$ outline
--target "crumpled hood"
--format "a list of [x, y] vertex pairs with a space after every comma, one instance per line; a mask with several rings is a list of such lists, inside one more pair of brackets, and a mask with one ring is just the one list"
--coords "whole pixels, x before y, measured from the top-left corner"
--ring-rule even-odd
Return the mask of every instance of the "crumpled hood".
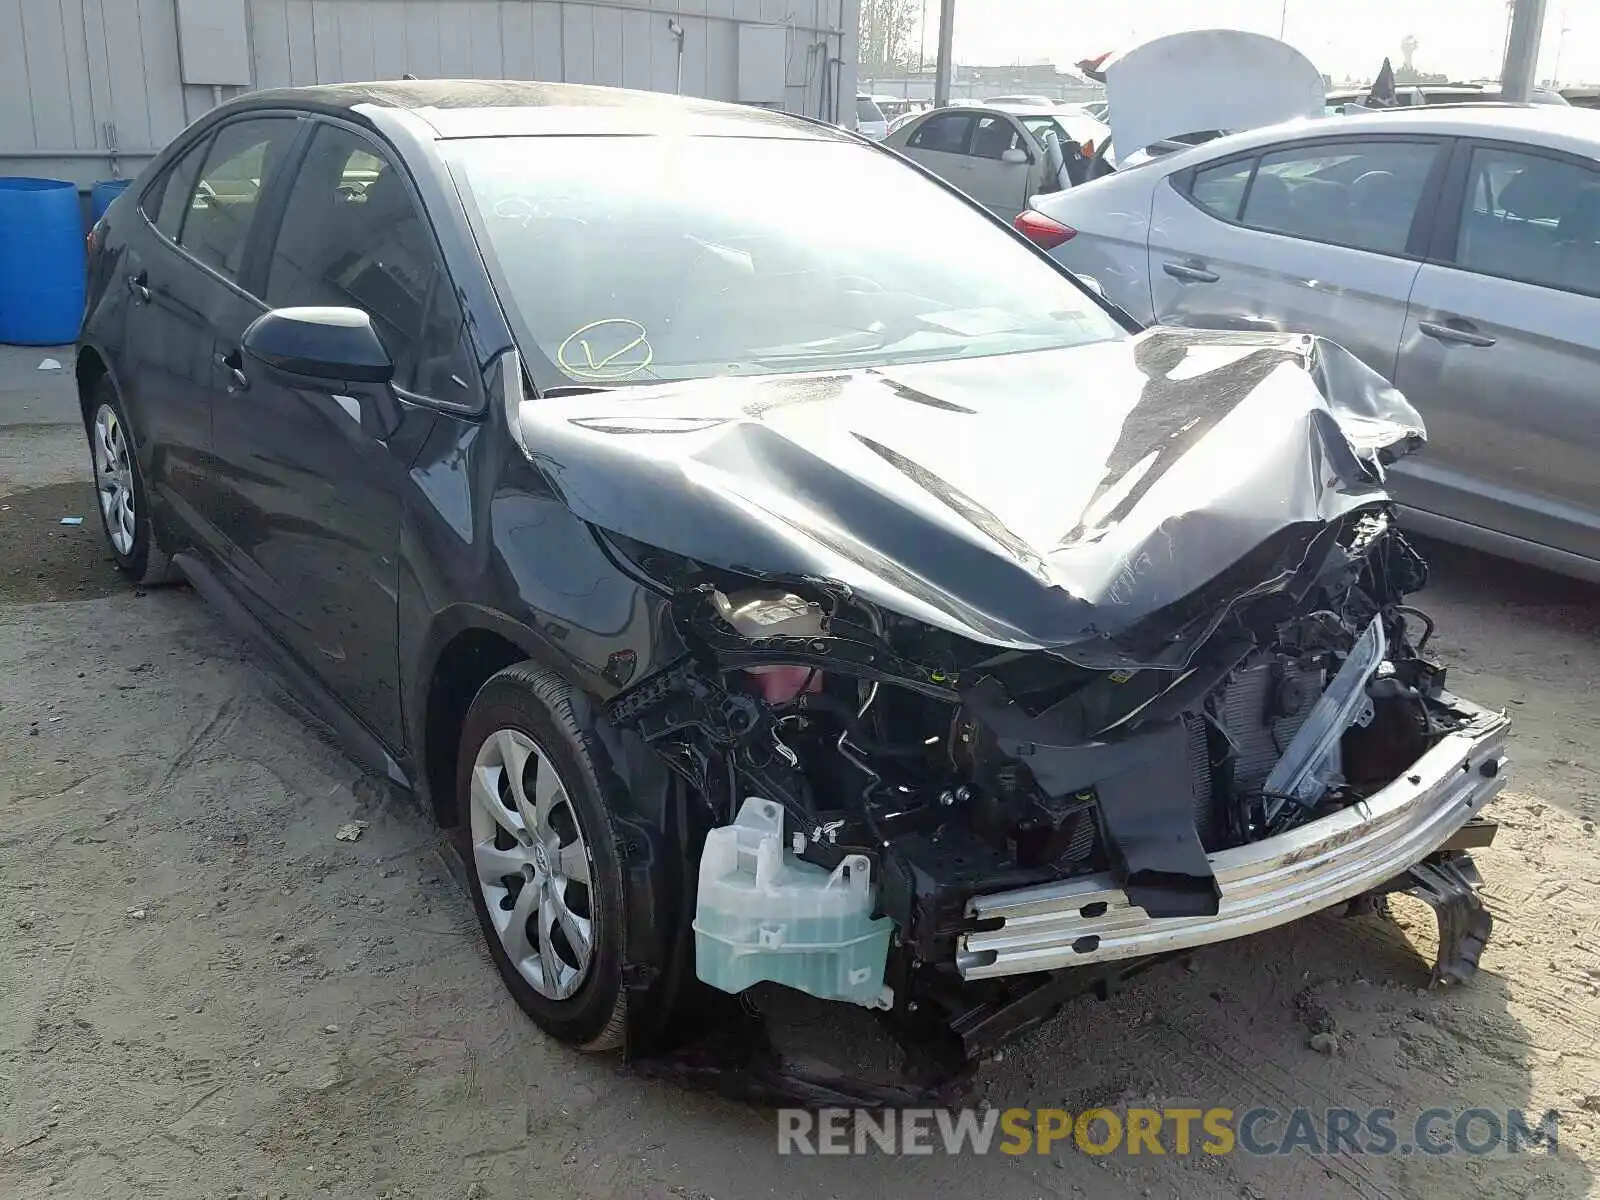
[[1282, 565], [1253, 566], [1251, 552], [1275, 540], [1306, 541], [1342, 515], [1385, 499], [1380, 462], [1421, 442], [1423, 422], [1401, 395], [1342, 348], [1312, 336], [1157, 328], [1136, 337], [1061, 350], [838, 373], [724, 378], [524, 401], [520, 407], [523, 443], [573, 512], [603, 529], [712, 565], [755, 575], [828, 578], [895, 612], [997, 647], [1052, 650], [1088, 666], [1129, 661], [1114, 640], [1133, 625], [1223, 575], [1238, 593], [1272, 583]]

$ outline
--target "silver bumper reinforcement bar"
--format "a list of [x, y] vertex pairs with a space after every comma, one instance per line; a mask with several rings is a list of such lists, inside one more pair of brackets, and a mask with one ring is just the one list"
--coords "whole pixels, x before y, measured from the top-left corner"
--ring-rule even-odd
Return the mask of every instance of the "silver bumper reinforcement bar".
[[1389, 881], [1440, 847], [1502, 789], [1510, 720], [1453, 697], [1452, 706], [1470, 716], [1467, 725], [1443, 738], [1398, 779], [1364, 801], [1274, 837], [1207, 856], [1222, 893], [1216, 915], [1155, 919], [1131, 904], [1110, 874], [1094, 875], [971, 899], [966, 916], [986, 927], [961, 935], [956, 964], [964, 979], [978, 979], [1086, 965], [1192, 948], [1266, 930], [1350, 899]]

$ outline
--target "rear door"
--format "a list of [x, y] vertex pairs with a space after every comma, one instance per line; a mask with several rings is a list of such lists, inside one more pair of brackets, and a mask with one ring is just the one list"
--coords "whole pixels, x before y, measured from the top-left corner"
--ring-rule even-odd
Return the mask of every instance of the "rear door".
[[272, 308], [307, 306], [355, 307], [366, 311], [396, 366], [393, 385], [353, 385], [279, 373], [239, 354], [237, 341], [226, 350], [240, 359], [243, 381], [232, 397], [231, 419], [216, 428], [216, 451], [229, 497], [226, 535], [236, 552], [243, 587], [275, 636], [377, 735], [392, 746], [402, 744], [397, 667], [397, 555], [402, 498], [409, 458], [425, 437], [438, 407], [477, 409], [481, 382], [465, 347], [464, 319], [432, 231], [409, 176], [388, 151], [359, 129], [319, 119], [286, 197], [264, 267], [263, 301]]
[[1453, 202], [1435, 235], [1435, 260], [1422, 267], [1413, 289], [1395, 382], [1422, 412], [1430, 434], [1427, 451], [1400, 464], [1393, 489], [1401, 502], [1426, 512], [1600, 561], [1600, 367], [1600, 163], [1536, 147], [1482, 141], [1462, 144], [1453, 173]]
[[976, 116], [969, 112], [937, 112], [916, 125], [905, 141], [902, 152], [936, 175], [970, 195], [972, 161], [967, 152]]
[[132, 297], [127, 339], [132, 370], [125, 372], [124, 385], [139, 416], [140, 435], [154, 446], [151, 478], [161, 500], [177, 513], [206, 549], [215, 553], [224, 549], [217, 533], [219, 496], [212, 433], [213, 408], [226, 393], [216, 358], [218, 339], [235, 338], [261, 308], [240, 283], [248, 261], [260, 198], [287, 156], [299, 124], [294, 115], [272, 115], [228, 120], [182, 155], [140, 198], [147, 222], [143, 235], [130, 242], [125, 283]]
[[1420, 266], [1436, 198], [1443, 185], [1447, 140], [1416, 137], [1324, 138], [1260, 151], [1171, 176], [1155, 187], [1150, 226], [1149, 277], [1156, 320], [1178, 325], [1306, 331], [1336, 340], [1388, 378], [1392, 378], [1409, 296]]

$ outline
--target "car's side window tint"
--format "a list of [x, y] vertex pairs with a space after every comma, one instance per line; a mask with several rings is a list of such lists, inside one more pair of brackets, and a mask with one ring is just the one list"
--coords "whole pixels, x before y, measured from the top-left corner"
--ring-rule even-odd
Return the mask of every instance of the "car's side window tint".
[[999, 161], [1007, 150], [1022, 148], [1021, 133], [1013, 123], [1001, 117], [987, 116], [978, 118], [973, 134], [970, 154], [975, 157]]
[[243, 120], [223, 125], [212, 140], [190, 198], [177, 240], [186, 251], [227, 278], [238, 280], [251, 226], [259, 209], [261, 197], [284, 158], [296, 132], [297, 119], [290, 117]]
[[956, 154], [966, 153], [969, 130], [972, 124], [971, 116], [956, 114], [941, 114], [930, 118], [917, 129], [908, 142], [909, 146], [925, 150]]
[[1454, 262], [1464, 269], [1570, 291], [1594, 294], [1600, 291], [1600, 173], [1571, 162], [1496, 148], [1474, 149]]
[[395, 362], [395, 386], [437, 399], [460, 403], [469, 400], [462, 314], [432, 234], [404, 173], [357, 133], [332, 125], [319, 126], [291, 192], [268, 268], [265, 300], [274, 307], [303, 306], [357, 307], [368, 313], [379, 337]]
[[1194, 175], [1188, 192], [1196, 204], [1214, 215], [1230, 220], [1237, 220], [1255, 163], [1253, 158], [1198, 170]]
[[159, 184], [146, 193], [142, 206], [147, 217], [168, 240], [177, 242], [193, 189], [195, 177], [204, 159], [209, 139], [204, 138], [170, 165]]
[[1404, 254], [1412, 222], [1440, 148], [1436, 143], [1387, 141], [1326, 143], [1263, 155], [1245, 201], [1241, 221], [1254, 228], [1387, 254]]

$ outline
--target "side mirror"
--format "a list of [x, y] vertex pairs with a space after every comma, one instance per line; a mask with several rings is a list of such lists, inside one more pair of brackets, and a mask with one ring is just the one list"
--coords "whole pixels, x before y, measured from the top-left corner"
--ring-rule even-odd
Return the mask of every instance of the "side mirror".
[[387, 383], [393, 376], [394, 364], [374, 331], [368, 313], [349, 307], [297, 307], [274, 309], [257, 318], [244, 333], [241, 347], [246, 354], [270, 367], [293, 374], [334, 381], [377, 384]]
[[1001, 159], [1003, 163], [1009, 165], [1024, 165], [1030, 163], [1030, 157], [1025, 150], [1018, 148], [1004, 150]]

